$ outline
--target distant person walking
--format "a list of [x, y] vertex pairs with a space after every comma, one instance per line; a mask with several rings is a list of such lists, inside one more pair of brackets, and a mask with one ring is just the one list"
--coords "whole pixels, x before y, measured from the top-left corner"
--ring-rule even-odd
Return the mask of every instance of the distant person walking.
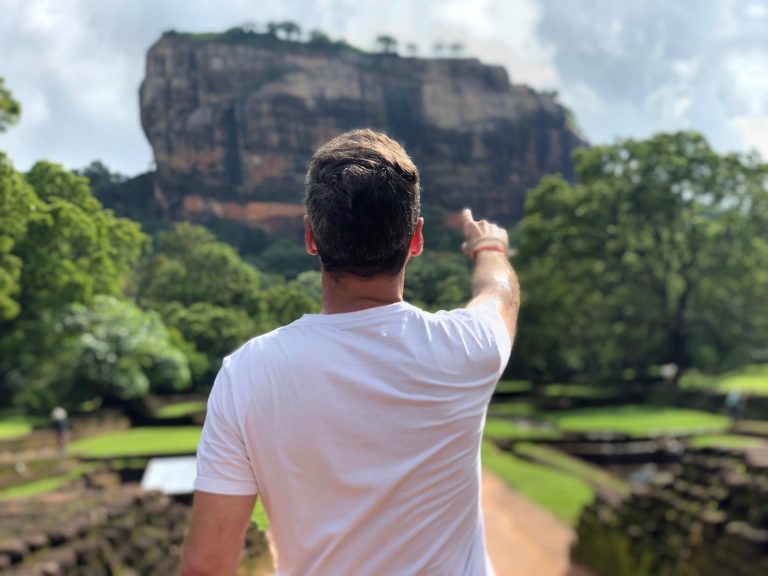
[[735, 423], [737, 421], [742, 417], [745, 406], [746, 400], [741, 390], [731, 390], [726, 394], [725, 401], [726, 408], [728, 413]]
[[472, 298], [465, 308], [431, 314], [403, 301], [404, 279], [409, 258], [422, 254], [423, 242], [418, 170], [401, 146], [383, 134], [363, 130], [346, 133], [321, 147], [312, 158], [306, 182], [305, 249], [320, 258], [322, 278], [322, 310], [254, 339], [225, 359], [212, 390], [197, 459], [196, 494], [181, 574], [235, 575], [244, 535], [258, 493], [263, 499], [277, 550], [277, 574], [285, 576], [402, 576], [418, 574], [480, 576], [494, 574], [485, 549], [480, 504], [480, 446], [487, 405], [510, 354], [519, 306], [518, 280], [509, 262], [507, 231], [483, 220], [475, 221], [469, 209], [463, 212], [464, 251], [473, 262]]
[[62, 455], [66, 454], [69, 432], [69, 419], [67, 411], [62, 406], [57, 406], [50, 412], [50, 419], [57, 434], [57, 440], [60, 454]]

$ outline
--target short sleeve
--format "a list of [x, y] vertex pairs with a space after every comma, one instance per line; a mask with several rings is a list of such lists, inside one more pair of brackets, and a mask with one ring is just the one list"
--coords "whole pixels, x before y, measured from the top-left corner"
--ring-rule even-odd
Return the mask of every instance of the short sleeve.
[[206, 417], [201, 438], [197, 452], [197, 475], [194, 489], [218, 494], [233, 495], [250, 495], [258, 493], [258, 487], [243, 439], [243, 433], [236, 411], [236, 404], [231, 383], [223, 366], [216, 379], [208, 400]]
[[459, 309], [444, 313], [460, 322], [468, 336], [461, 338], [458, 342], [462, 347], [463, 352], [471, 357], [475, 362], [474, 366], [483, 366], [486, 374], [492, 375], [497, 379], [501, 376], [511, 355], [512, 342], [506, 325], [499, 312], [497, 302], [490, 299], [471, 307]]
[[507, 326], [498, 309], [498, 303], [494, 300], [488, 300], [467, 311], [471, 314], [475, 314], [488, 332], [490, 339], [495, 346], [495, 350], [498, 354], [500, 365], [499, 376], [509, 361], [513, 344]]

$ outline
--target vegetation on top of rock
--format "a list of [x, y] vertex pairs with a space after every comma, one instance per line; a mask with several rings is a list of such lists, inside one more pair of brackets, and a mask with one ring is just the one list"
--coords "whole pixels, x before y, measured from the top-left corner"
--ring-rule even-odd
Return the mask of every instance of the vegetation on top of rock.
[[197, 42], [204, 42], [234, 44], [238, 44], [261, 48], [279, 48], [303, 44], [316, 49], [338, 52], [342, 51], [363, 54], [365, 51], [350, 44], [343, 40], [333, 40], [324, 32], [317, 30], [310, 31], [305, 41], [302, 43], [300, 33], [280, 34], [285, 28], [285, 23], [276, 24], [270, 23], [265, 31], [260, 32], [247, 26], [237, 26], [222, 32], [196, 33], [182, 32], [171, 30], [163, 32], [163, 38], [182, 39]]

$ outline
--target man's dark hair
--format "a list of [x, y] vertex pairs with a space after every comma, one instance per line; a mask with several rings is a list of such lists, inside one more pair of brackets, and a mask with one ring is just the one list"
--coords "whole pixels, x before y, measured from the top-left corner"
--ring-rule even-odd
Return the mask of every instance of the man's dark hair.
[[324, 270], [335, 276], [351, 275], [365, 277], [397, 274], [405, 263], [420, 211], [419, 204], [420, 198], [418, 170], [403, 148], [395, 141], [383, 134], [367, 130], [350, 131], [332, 140], [320, 148], [312, 158], [307, 175], [305, 203], [310, 224]]

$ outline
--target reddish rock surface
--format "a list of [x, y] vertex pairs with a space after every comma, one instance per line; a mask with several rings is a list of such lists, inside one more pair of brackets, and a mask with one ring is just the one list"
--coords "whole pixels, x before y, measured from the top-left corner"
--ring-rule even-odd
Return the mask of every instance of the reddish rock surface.
[[404, 143], [422, 171], [424, 200], [454, 210], [471, 204], [479, 215], [510, 223], [521, 217], [525, 192], [545, 174], [558, 173], [572, 177], [571, 151], [584, 143], [568, 126], [566, 111], [550, 96], [536, 93], [526, 86], [511, 84], [503, 67], [485, 65], [474, 59], [425, 59], [363, 53], [349, 49], [328, 50], [296, 42], [272, 41], [267, 45], [177, 34], [164, 36], [148, 51], [146, 76], [141, 88], [141, 122], [154, 151], [157, 168], [154, 178], [155, 197], [169, 218], [203, 219], [217, 216], [250, 224], [263, 221], [262, 203], [301, 204], [307, 162], [314, 150], [330, 138], [352, 128], [367, 127], [382, 130]]

